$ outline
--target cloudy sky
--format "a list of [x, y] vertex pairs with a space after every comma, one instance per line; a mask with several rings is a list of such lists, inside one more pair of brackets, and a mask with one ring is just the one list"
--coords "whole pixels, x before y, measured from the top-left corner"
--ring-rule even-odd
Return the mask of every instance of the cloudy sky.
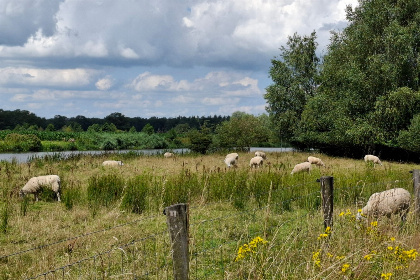
[[345, 7], [350, 4], [355, 7], [358, 0], [152, 0], [0, 0], [0, 110], [27, 110], [41, 117], [52, 118], [56, 115], [71, 117], [79, 115], [102, 118], [116, 111], [130, 117], [160, 117], [230, 115], [236, 111], [259, 115], [265, 113], [265, 88], [271, 83], [268, 74], [272, 58], [280, 54], [279, 48], [286, 45], [287, 39], [296, 32], [300, 35], [309, 35], [313, 30], [317, 32], [320, 53], [324, 52], [329, 41], [330, 30], [342, 30], [347, 24], [345, 17]]

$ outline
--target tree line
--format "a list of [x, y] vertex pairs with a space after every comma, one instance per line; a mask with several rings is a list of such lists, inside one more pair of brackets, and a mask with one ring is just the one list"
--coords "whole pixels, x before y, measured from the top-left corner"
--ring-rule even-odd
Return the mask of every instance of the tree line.
[[266, 90], [265, 98], [268, 104], [267, 111], [279, 134], [299, 148], [311, 147], [333, 154], [360, 157], [366, 153], [373, 153], [392, 159], [407, 159], [419, 161], [420, 155], [420, 93], [419, 89], [420, 73], [420, 2], [416, 0], [360, 0], [358, 7], [347, 6], [346, 17], [349, 24], [344, 30], [332, 32], [330, 41], [324, 56], [318, 57], [317, 52], [316, 32], [303, 36], [295, 34], [288, 39], [287, 45], [280, 48], [280, 56], [273, 59], [269, 74], [273, 82]]
[[224, 121], [229, 120], [230, 116], [195, 116], [187, 117], [179, 116], [174, 118], [158, 117], [143, 118], [139, 117], [127, 117], [121, 113], [116, 112], [109, 115], [104, 118], [89, 118], [79, 115], [75, 117], [69, 117], [58, 115], [48, 119], [37, 116], [33, 113], [25, 110], [15, 110], [11, 111], [0, 109], [0, 130], [29, 129], [34, 130], [38, 129], [42, 130], [55, 131], [65, 130], [63, 131], [77, 132], [88, 131], [89, 128], [96, 130], [102, 129], [105, 131], [113, 131], [117, 130], [122, 131], [140, 131], [145, 127], [153, 127], [155, 132], [166, 132], [180, 125], [180, 129], [184, 128], [189, 129], [199, 129], [205, 122], [211, 126], [215, 126]]

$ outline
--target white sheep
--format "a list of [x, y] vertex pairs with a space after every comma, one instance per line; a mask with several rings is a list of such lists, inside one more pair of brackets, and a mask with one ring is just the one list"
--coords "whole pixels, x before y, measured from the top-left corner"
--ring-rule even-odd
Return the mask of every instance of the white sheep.
[[358, 212], [357, 219], [360, 219], [362, 215], [364, 216], [378, 218], [378, 216], [386, 216], [390, 218], [392, 214], [399, 214], [402, 220], [405, 221], [407, 213], [409, 208], [411, 197], [410, 193], [406, 190], [402, 188], [395, 188], [388, 190], [372, 194], [369, 199], [365, 207], [362, 208], [361, 213]]
[[238, 153], [230, 153], [228, 154], [227, 154], [225, 158], [235, 157], [238, 161], [239, 154], [238, 156]]
[[296, 164], [293, 169], [291, 173], [292, 174], [302, 172], [308, 172], [308, 174], [311, 170], [311, 163], [309, 162], [301, 162], [303, 163]]
[[227, 156], [224, 161], [229, 168], [232, 166], [237, 167], [238, 156], [232, 155], [228, 156], [230, 157]]
[[262, 166], [264, 161], [263, 157], [259, 156], [254, 156], [256, 157], [251, 158], [250, 163], [250, 167], [260, 167]]
[[266, 159], [266, 154], [264, 152], [260, 151], [256, 151], [255, 154], [255, 156], [259, 156], [263, 158], [265, 161]]
[[24, 186], [20, 191], [19, 194], [22, 197], [26, 195], [27, 194], [34, 194], [36, 201], [38, 201], [38, 194], [42, 187], [47, 187], [51, 189], [56, 193], [58, 201], [61, 201], [60, 196], [61, 186], [60, 177], [57, 175], [46, 175], [44, 176], [32, 177]]
[[167, 158], [169, 158], [174, 157], [174, 153], [169, 152], [165, 152], [167, 153], [164, 153], [164, 157]]
[[377, 156], [371, 155], [365, 155], [364, 160], [366, 163], [371, 162], [373, 162], [375, 164], [380, 164], [382, 167], [382, 164], [380, 160]]
[[124, 165], [122, 161], [108, 160], [109, 161], [105, 161], [101, 164], [104, 166], [120, 166]]
[[325, 165], [321, 159], [313, 156], [309, 156], [308, 158], [308, 162], [312, 164], [313, 164], [320, 166], [324, 166], [325, 168]]

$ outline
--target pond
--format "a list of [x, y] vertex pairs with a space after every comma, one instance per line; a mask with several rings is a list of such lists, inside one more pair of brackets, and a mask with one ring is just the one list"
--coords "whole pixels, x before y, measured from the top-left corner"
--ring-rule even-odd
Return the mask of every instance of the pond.
[[[43, 158], [46, 156], [52, 156], [55, 154], [60, 154], [61, 157], [64, 158], [74, 155], [81, 154], [89, 154], [94, 155], [99, 154], [122, 153], [135, 152], [141, 154], [151, 155], [156, 154], [162, 154], [169, 150], [165, 149], [144, 149], [142, 150], [129, 150], [107, 151], [73, 151], [51, 152], [39, 152], [17, 153], [0, 153], [0, 161], [4, 161], [11, 162], [14, 160], [19, 163], [24, 163], [34, 158]], [[253, 152], [258, 150], [266, 152], [282, 152], [293, 151], [293, 148], [267, 148], [251, 147], [250, 152]], [[172, 149], [171, 152], [178, 153], [176, 154], [188, 153], [190, 149]]]

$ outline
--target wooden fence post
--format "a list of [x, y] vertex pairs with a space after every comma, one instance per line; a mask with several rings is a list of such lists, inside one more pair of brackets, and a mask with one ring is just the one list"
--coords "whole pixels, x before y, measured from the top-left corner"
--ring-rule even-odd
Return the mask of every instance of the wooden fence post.
[[319, 181], [321, 184], [321, 189], [322, 205], [324, 220], [324, 226], [325, 230], [328, 227], [332, 228], [333, 224], [333, 177], [329, 176], [324, 176], [319, 179]]
[[170, 234], [171, 240], [171, 247], [173, 262], [174, 280], [188, 280], [189, 274], [189, 249], [188, 232], [189, 228], [188, 213], [188, 204], [176, 204], [165, 208], [164, 213], [167, 217], [167, 223]]
[[419, 217], [420, 215], [420, 170], [414, 169], [416, 170], [410, 171], [413, 175], [413, 185], [414, 203], [415, 209], [414, 207], [414, 212], [417, 217]]

